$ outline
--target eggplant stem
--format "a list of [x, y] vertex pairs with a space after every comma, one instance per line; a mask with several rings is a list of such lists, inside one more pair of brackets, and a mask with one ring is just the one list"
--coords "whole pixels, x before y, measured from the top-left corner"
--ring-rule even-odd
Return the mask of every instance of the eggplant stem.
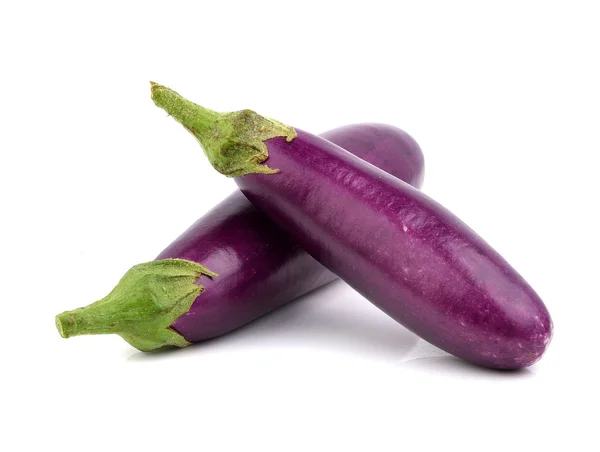
[[56, 316], [56, 326], [60, 335], [64, 338], [81, 335], [96, 334], [118, 334], [133, 346], [142, 351], [148, 351], [167, 346], [183, 347], [190, 344], [185, 338], [171, 327], [176, 319], [188, 312], [193, 303], [203, 290], [203, 286], [197, 284], [202, 275], [213, 277], [219, 276], [196, 262], [180, 259], [164, 259], [137, 265], [131, 268], [121, 279], [115, 288], [104, 298], [85, 307], [62, 313]]
[[296, 131], [291, 127], [274, 120], [262, 116], [251, 110], [244, 110], [227, 113], [219, 113], [191, 102], [172, 90], [154, 82], [150, 82], [152, 99], [157, 106], [163, 109], [195, 137], [200, 144], [213, 167], [222, 174], [231, 177], [238, 177], [252, 173], [272, 174], [279, 171], [264, 164], [268, 157], [268, 150], [265, 144], [266, 140], [277, 137], [285, 137], [288, 142], [297, 136]]

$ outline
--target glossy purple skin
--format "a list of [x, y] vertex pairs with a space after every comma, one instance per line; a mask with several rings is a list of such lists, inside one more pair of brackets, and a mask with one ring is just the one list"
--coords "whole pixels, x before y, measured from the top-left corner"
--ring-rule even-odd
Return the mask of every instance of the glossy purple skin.
[[551, 318], [541, 299], [517, 272], [477, 234], [444, 207], [406, 183], [361, 161], [342, 149], [316, 136], [297, 130], [299, 136], [289, 143], [282, 138], [267, 140], [269, 155], [266, 164], [281, 171], [271, 175], [252, 174], [235, 179], [247, 198], [290, 234], [302, 248], [390, 316], [429, 342], [454, 355], [482, 366], [504, 369], [514, 369], [529, 366], [542, 356], [552, 336]]
[[[160, 254], [156, 259], [179, 258], [194, 261], [219, 274], [217, 278], [202, 276], [198, 283], [205, 287], [188, 312], [177, 319], [171, 327], [192, 343], [216, 337], [242, 326], [296, 298], [337, 278], [300, 248], [293, 239], [253, 206], [240, 192], [236, 191], [195, 223]], [[391, 126], [376, 124], [359, 124], [335, 129], [322, 135], [339, 144], [363, 159], [418, 187], [423, 179], [423, 155], [417, 143], [403, 131]]]

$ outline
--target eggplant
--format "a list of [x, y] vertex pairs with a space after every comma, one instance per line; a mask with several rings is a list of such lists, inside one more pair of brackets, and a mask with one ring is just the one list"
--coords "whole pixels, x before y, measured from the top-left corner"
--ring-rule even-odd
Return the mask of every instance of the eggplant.
[[[306, 253], [280, 228], [257, 209], [237, 190], [187, 229], [152, 262], [137, 265], [130, 269], [107, 297], [86, 307], [63, 313], [56, 317], [57, 328], [63, 337], [85, 334], [118, 334], [139, 350], [148, 351], [169, 345], [181, 347], [228, 333], [337, 278]], [[424, 173], [424, 161], [422, 152], [415, 140], [398, 128], [381, 124], [361, 124], [342, 127], [326, 132], [322, 136], [342, 146], [367, 162], [383, 169], [417, 187], [421, 186]]]
[[541, 358], [552, 338], [553, 324], [547, 308], [533, 289], [495, 250], [462, 221], [437, 202], [403, 181], [359, 159], [330, 141], [263, 117], [250, 110], [221, 114], [192, 103], [166, 87], [152, 83], [152, 97], [156, 105], [164, 109], [196, 137], [213, 167], [225, 175], [234, 177], [243, 194], [258, 208], [288, 233], [305, 251], [386, 313], [425, 340], [458, 357], [484, 367], [503, 369], [516, 369], [529, 366]]

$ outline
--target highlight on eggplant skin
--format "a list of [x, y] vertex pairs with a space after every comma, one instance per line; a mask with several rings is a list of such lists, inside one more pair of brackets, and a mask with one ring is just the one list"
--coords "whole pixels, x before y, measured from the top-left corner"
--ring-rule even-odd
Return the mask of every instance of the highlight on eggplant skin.
[[[298, 129], [292, 141], [287, 134], [266, 139], [263, 146], [243, 139], [252, 134], [249, 128], [236, 136], [245, 152], [241, 157], [232, 152], [230, 137], [222, 136], [227, 152], [215, 142], [205, 154], [212, 165], [225, 175], [233, 177], [245, 196], [314, 258], [393, 318], [427, 341], [456, 356], [482, 366], [501, 369], [516, 369], [529, 366], [539, 360], [547, 348], [553, 334], [553, 324], [545, 304], [519, 273], [476, 233], [448, 210], [415, 188], [344, 151], [329, 141]], [[204, 129], [194, 133], [199, 142], [203, 142], [203, 131], [224, 126], [206, 115], [203, 107], [188, 103], [187, 117], [179, 114], [181, 103], [189, 102], [167, 87], [153, 87], [153, 100], [187, 129], [189, 116], [204, 123]], [[270, 174], [254, 169], [257, 160], [269, 165]], [[171, 93], [167, 103], [154, 96], [157, 90]], [[254, 124], [260, 124], [260, 118], [253, 117]], [[267, 128], [270, 120], [263, 118]], [[278, 128], [286, 130], [280, 122]]]
[[[306, 293], [337, 278], [301, 249], [290, 237], [249, 202], [238, 189], [186, 230], [158, 255], [155, 261], [133, 267], [106, 298], [85, 308], [59, 314], [56, 319], [58, 331], [64, 337], [86, 334], [118, 334], [139, 350], [148, 351], [167, 346], [181, 347], [225, 334], [254, 320]], [[424, 161], [420, 146], [405, 132], [393, 126], [381, 124], [355, 124], [325, 132], [323, 136], [373, 165], [377, 166], [419, 188], [423, 180]], [[189, 202], [194, 208], [194, 198]]]

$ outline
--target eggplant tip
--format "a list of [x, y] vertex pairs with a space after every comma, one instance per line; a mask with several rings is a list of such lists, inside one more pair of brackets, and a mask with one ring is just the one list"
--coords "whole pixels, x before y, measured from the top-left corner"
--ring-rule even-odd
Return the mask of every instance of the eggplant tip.
[[59, 333], [62, 338], [67, 338], [67, 336], [64, 331], [62, 322], [58, 314], [55, 318], [55, 324], [57, 329]]

